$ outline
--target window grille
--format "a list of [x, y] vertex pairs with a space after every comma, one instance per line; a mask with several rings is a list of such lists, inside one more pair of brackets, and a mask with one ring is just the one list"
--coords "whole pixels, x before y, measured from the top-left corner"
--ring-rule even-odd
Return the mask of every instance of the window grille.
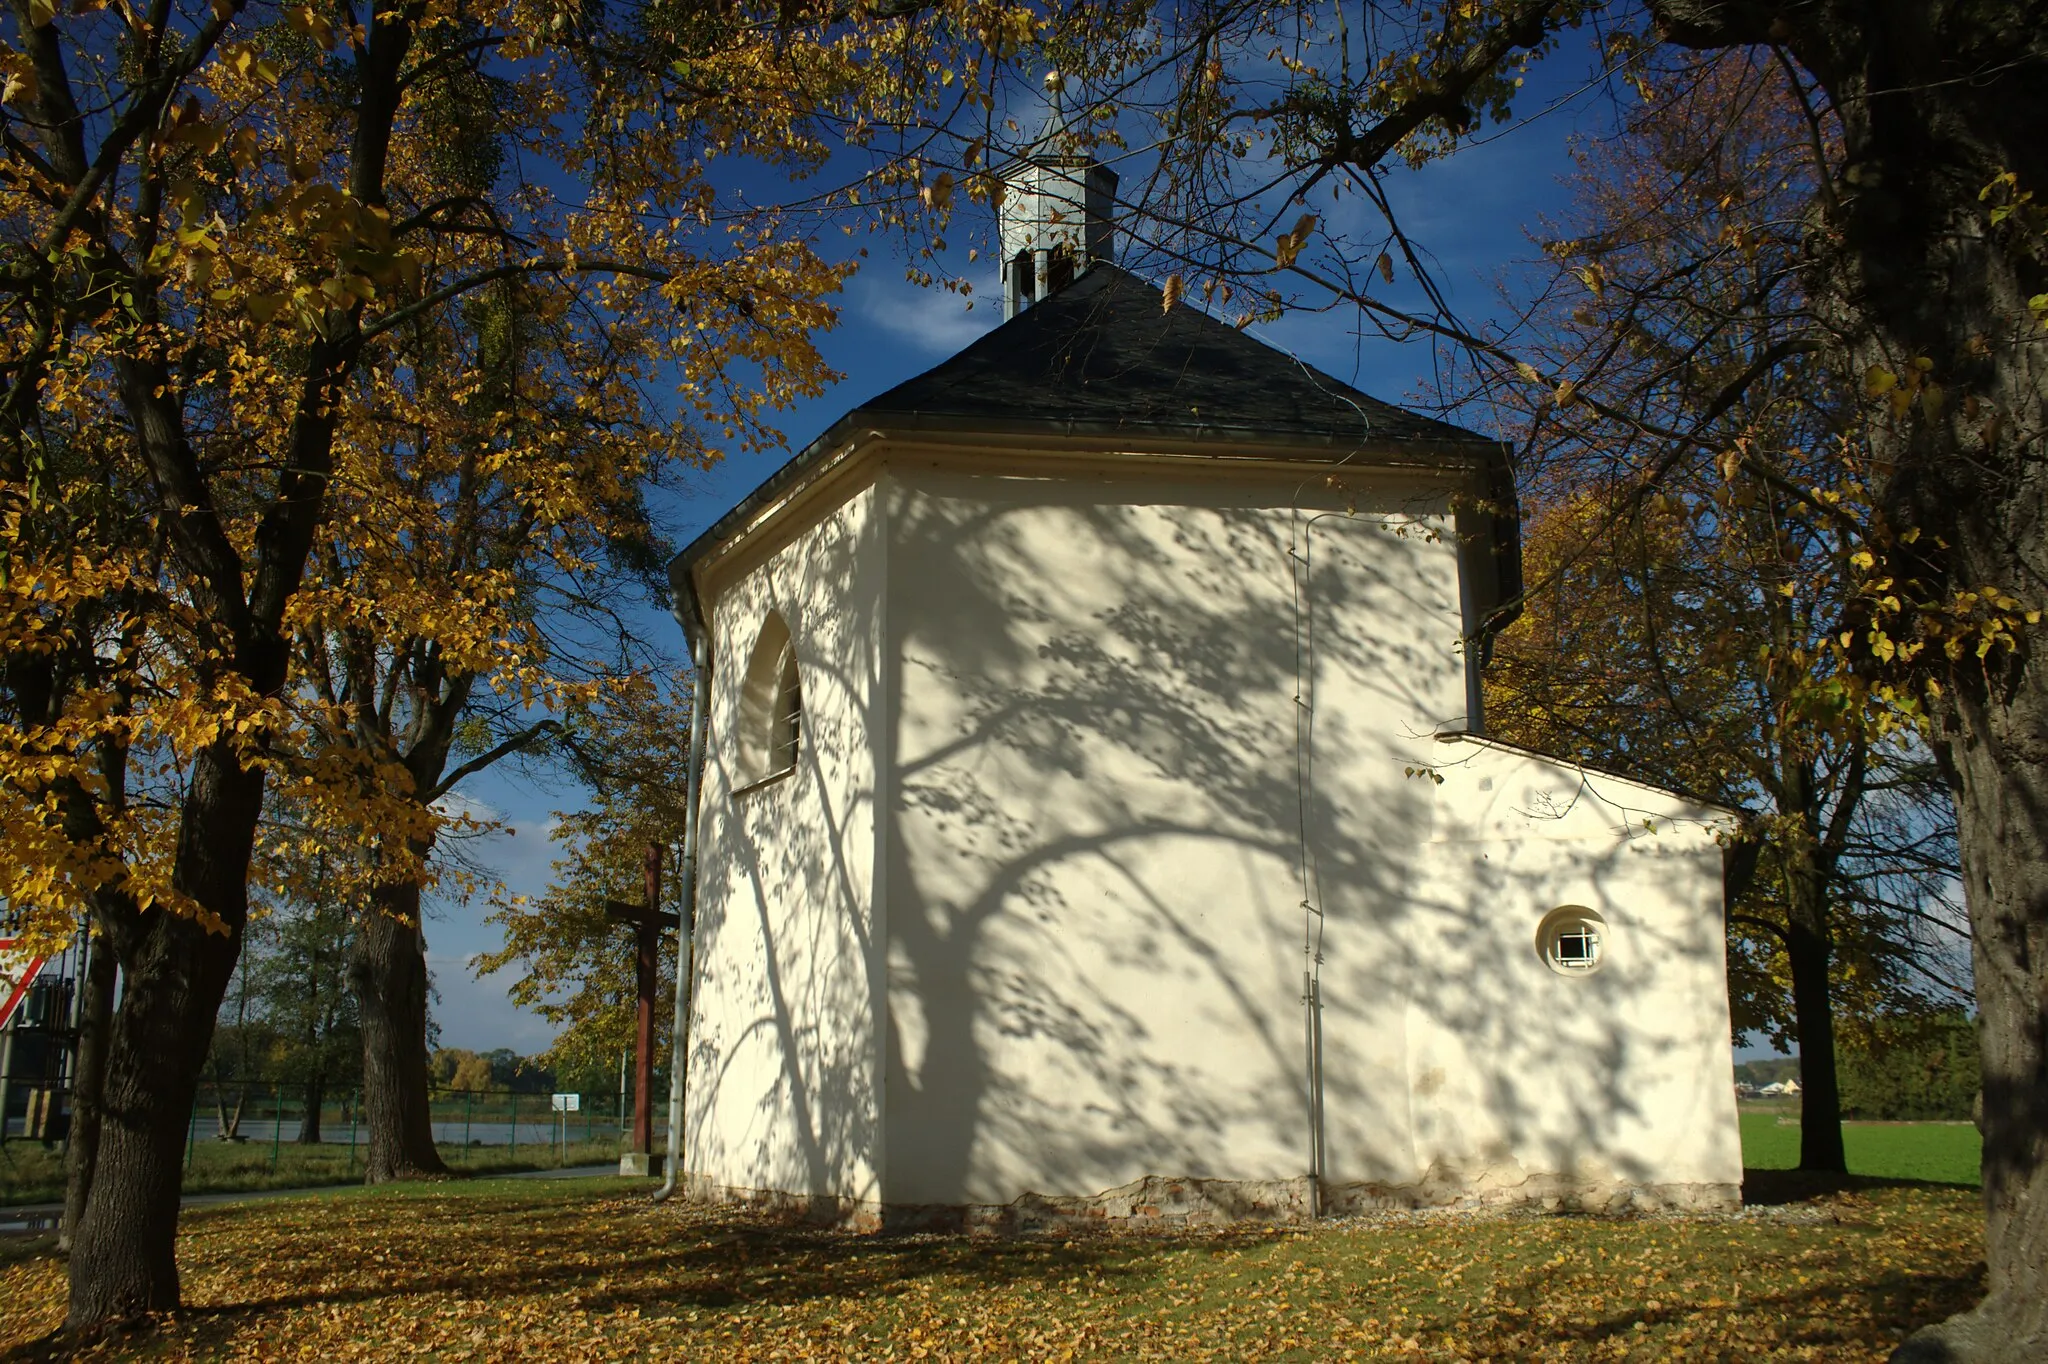
[[1559, 935], [1555, 942], [1554, 957], [1559, 965], [1570, 969], [1585, 970], [1597, 964], [1599, 957], [1599, 941], [1597, 932], [1589, 926], [1580, 924]]
[[1593, 974], [1605, 964], [1608, 934], [1605, 922], [1597, 912], [1583, 906], [1567, 905], [1551, 910], [1544, 918], [1537, 932], [1537, 950], [1547, 965], [1559, 975], [1578, 976]]
[[785, 653], [772, 714], [772, 727], [769, 748], [769, 774], [791, 770], [796, 764], [802, 729], [802, 699], [801, 684], [793, 644]]

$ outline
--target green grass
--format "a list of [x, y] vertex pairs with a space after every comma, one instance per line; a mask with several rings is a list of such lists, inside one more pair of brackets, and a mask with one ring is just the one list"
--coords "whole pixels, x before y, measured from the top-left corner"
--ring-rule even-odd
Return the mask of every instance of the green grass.
[[[1844, 1123], [1843, 1134], [1849, 1172], [1856, 1175], [1977, 1186], [1980, 1182], [1981, 1137], [1969, 1123], [1853, 1123]], [[1745, 1167], [1756, 1169], [1790, 1169], [1798, 1164], [1800, 1133], [1797, 1112], [1745, 1109], [1740, 1117]]]
[[[232, 1143], [204, 1140], [193, 1143], [183, 1191], [189, 1194], [337, 1186], [360, 1182], [363, 1172], [363, 1151], [329, 1143], [307, 1147], [285, 1142], [277, 1148], [275, 1169], [271, 1143], [255, 1141]], [[441, 1156], [452, 1170], [463, 1173], [490, 1174], [612, 1162], [618, 1158], [619, 1142], [614, 1135], [591, 1141], [572, 1141], [562, 1155], [549, 1145], [524, 1143], [519, 1147], [442, 1145]], [[60, 1149], [18, 1139], [0, 1146], [0, 1207], [53, 1202], [63, 1199], [63, 1157]]]

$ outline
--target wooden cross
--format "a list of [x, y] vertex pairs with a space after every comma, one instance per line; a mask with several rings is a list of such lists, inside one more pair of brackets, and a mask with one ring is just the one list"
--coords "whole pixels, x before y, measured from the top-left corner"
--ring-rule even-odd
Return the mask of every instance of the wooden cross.
[[637, 1013], [635, 1083], [635, 1108], [631, 1150], [643, 1154], [652, 1152], [652, 1122], [653, 1022], [657, 988], [659, 931], [677, 927], [677, 915], [659, 912], [662, 851], [659, 844], [649, 844], [643, 862], [645, 901], [639, 905], [608, 899], [605, 904], [607, 920], [631, 924], [635, 931]]

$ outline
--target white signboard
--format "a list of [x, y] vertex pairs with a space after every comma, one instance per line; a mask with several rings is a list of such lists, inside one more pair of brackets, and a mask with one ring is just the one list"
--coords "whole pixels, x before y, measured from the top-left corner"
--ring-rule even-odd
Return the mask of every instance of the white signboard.
[[556, 1093], [552, 1095], [552, 1110], [561, 1113], [571, 1113], [580, 1111], [580, 1093]]
[[16, 949], [14, 938], [0, 938], [0, 1028], [5, 1026], [27, 995], [29, 987], [48, 958], [42, 956], [32, 956]]

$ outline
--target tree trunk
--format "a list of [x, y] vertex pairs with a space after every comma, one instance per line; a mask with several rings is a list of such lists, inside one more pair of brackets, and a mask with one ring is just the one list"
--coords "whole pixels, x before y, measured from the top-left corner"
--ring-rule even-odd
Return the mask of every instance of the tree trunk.
[[2038, 661], [1995, 696], [1963, 694], [1952, 708], [1953, 729], [1946, 755], [1957, 788], [1961, 856], [1973, 930], [1973, 964], [1980, 1019], [1982, 1170], [1986, 1214], [1987, 1298], [1976, 1308], [1916, 1335], [1894, 1358], [1921, 1364], [1967, 1361], [2037, 1361], [2048, 1357], [2048, 697]]
[[236, 1103], [231, 1114], [227, 1108], [221, 1088], [216, 1081], [215, 1100], [217, 1123], [216, 1140], [224, 1142], [236, 1142], [242, 1140], [239, 1128], [247, 1099], [247, 1085], [239, 1086]]
[[321, 1111], [324, 1100], [325, 1075], [323, 1070], [315, 1070], [305, 1085], [302, 1124], [296, 1143], [303, 1145], [318, 1145], [321, 1141]]
[[1963, 827], [1962, 860], [1972, 906], [1985, 905], [1974, 917], [1973, 961], [1980, 1009], [1984, 1105], [1983, 1180], [1988, 1213], [1989, 1312], [2019, 1328], [2017, 1339], [2029, 1358], [2048, 1358], [2048, 751], [2048, 697], [2042, 696], [2042, 667], [2036, 660], [2027, 690], [2002, 704], [1963, 705], [1963, 735], [1950, 749], [1970, 811]]
[[1789, 917], [1786, 946], [1791, 975], [1794, 1011], [1800, 1048], [1801, 1132], [1799, 1170], [1846, 1174], [1834, 1034], [1831, 987], [1832, 942], [1824, 917], [1813, 914], [1811, 907], [1795, 904]]
[[[2048, 226], [2024, 210], [1997, 224], [1988, 215], [2000, 173], [2017, 174], [2019, 192], [2048, 195], [2048, 5], [1980, 0], [1941, 7], [1899, 4], [1857, 12], [1834, 30], [1835, 51], [1819, 58], [1843, 121], [1846, 164], [1831, 217], [1839, 241], [1819, 248], [1823, 308], [1848, 344], [1848, 372], [1924, 373], [1941, 393], [1917, 398], [1896, 416], [1879, 407], [1868, 426], [1882, 505], [1893, 525], [1920, 532], [1914, 546], [1893, 556], [1912, 597], [1943, 610], [1960, 606], [1957, 593], [1993, 588], [2031, 609], [2048, 608], [2048, 337], [2026, 300], [2048, 290]], [[1955, 793], [1983, 1045], [1987, 1298], [1977, 1308], [1916, 1337], [1901, 1354], [1907, 1360], [2032, 1361], [2048, 1359], [2048, 655], [2048, 630], [2008, 612], [2011, 647], [1978, 634], [1970, 607], [1929, 617], [1962, 634], [1953, 664], [1940, 657], [1939, 739]]]
[[248, 867], [261, 801], [263, 774], [241, 769], [229, 744], [223, 740], [196, 757], [180, 824], [173, 885], [219, 918], [215, 931], [163, 908], [117, 915], [110, 937], [119, 955], [124, 988], [108, 1034], [97, 1162], [69, 1262], [69, 1327], [80, 1328], [179, 1306], [175, 1247], [184, 1150], [201, 1068], [242, 943]]
[[321, 997], [322, 973], [322, 955], [316, 945], [309, 950], [306, 985], [308, 1002], [306, 1029], [303, 1040], [308, 1056], [316, 1058], [305, 1086], [302, 1121], [297, 1143], [301, 1145], [317, 1145], [321, 1139], [321, 1115], [326, 1079], [324, 1058], [323, 1013]]
[[72, 1107], [72, 1119], [66, 1155], [66, 1199], [58, 1246], [60, 1253], [69, 1254], [87, 1204], [97, 1165], [108, 1040], [118, 968], [111, 942], [103, 936], [88, 946]]
[[213, 1012], [232, 968], [233, 939], [209, 938], [194, 922], [158, 915], [144, 952], [127, 967], [127, 986], [111, 1031], [97, 1167], [71, 1255], [69, 1324], [80, 1327], [178, 1307], [179, 1283], [174, 1253], [184, 1152], [204, 1046], [194, 1047], [189, 1031], [192, 1020], [204, 1019], [197, 1032], [210, 1039]]
[[429, 1079], [426, 1037], [428, 979], [420, 923], [420, 889], [408, 883], [380, 891], [360, 925], [352, 949], [350, 976], [359, 1000], [363, 1046], [363, 1105], [369, 1126], [365, 1178], [369, 1184], [447, 1174], [432, 1137], [429, 1107]]

